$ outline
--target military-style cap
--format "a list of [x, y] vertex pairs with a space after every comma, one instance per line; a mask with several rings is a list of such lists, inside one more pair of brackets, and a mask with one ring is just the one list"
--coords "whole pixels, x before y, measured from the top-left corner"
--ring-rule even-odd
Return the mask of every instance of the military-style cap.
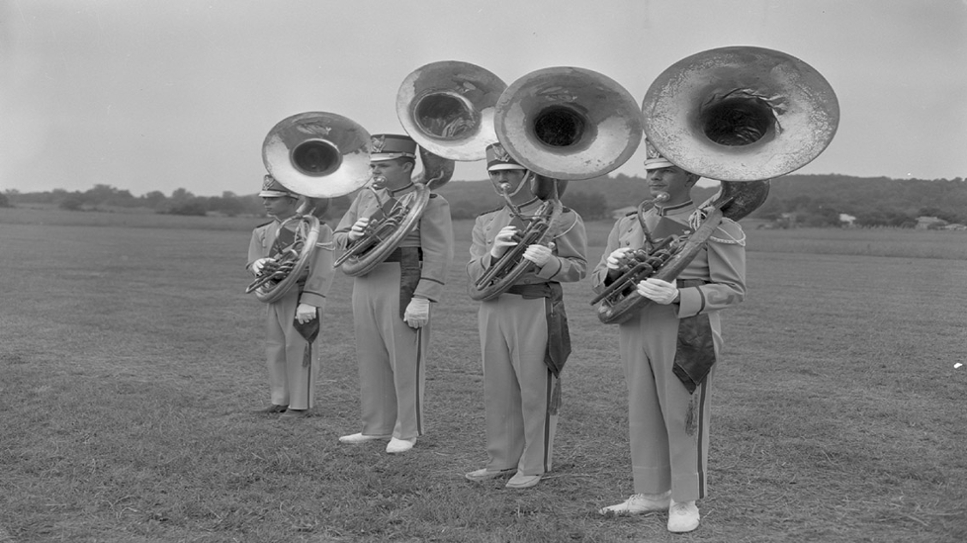
[[370, 157], [370, 162], [376, 162], [390, 160], [403, 157], [416, 158], [417, 143], [407, 135], [387, 134], [371, 135], [372, 151]]
[[299, 195], [285, 187], [271, 175], [267, 174], [263, 179], [262, 189], [258, 196], [263, 197], [284, 197], [286, 196], [298, 199]]
[[647, 140], [645, 141], [646, 149], [646, 160], [644, 161], [645, 171], [676, 166], [671, 162], [662, 156], [654, 146]]
[[504, 149], [500, 143], [494, 143], [486, 148], [487, 167], [487, 171], [513, 170], [526, 170], [527, 168], [520, 164], [510, 156], [510, 154]]

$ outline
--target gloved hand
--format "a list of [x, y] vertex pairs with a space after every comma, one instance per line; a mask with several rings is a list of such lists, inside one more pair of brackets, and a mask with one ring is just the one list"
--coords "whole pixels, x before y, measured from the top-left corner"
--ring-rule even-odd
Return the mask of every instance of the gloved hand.
[[662, 305], [667, 305], [673, 303], [679, 296], [679, 291], [676, 284], [655, 278], [649, 278], [639, 282], [637, 288], [637, 292], [642, 296]]
[[523, 258], [534, 263], [539, 267], [543, 267], [548, 262], [552, 255], [552, 250], [554, 246], [553, 242], [546, 246], [539, 244], [533, 244], [528, 247], [523, 254]]
[[370, 221], [370, 218], [359, 218], [356, 222], [352, 227], [348, 235], [349, 241], [355, 241], [362, 237], [365, 233], [366, 228]]
[[508, 225], [502, 228], [495, 237], [493, 245], [491, 249], [491, 256], [494, 258], [500, 258], [509, 248], [517, 245], [519, 243], [513, 238], [517, 231], [517, 227]]
[[404, 322], [412, 328], [418, 329], [426, 325], [429, 321], [429, 309], [430, 301], [426, 298], [414, 296], [407, 306], [404, 312]]
[[614, 270], [619, 269], [626, 257], [626, 254], [632, 249], [629, 247], [621, 247], [612, 252], [608, 257], [606, 261], [607, 268]]
[[315, 319], [317, 315], [317, 307], [306, 303], [300, 303], [297, 307], [295, 319], [300, 323], [306, 323]]
[[250, 267], [251, 271], [258, 276], [267, 263], [274, 260], [270, 258], [260, 258], [253, 262]]

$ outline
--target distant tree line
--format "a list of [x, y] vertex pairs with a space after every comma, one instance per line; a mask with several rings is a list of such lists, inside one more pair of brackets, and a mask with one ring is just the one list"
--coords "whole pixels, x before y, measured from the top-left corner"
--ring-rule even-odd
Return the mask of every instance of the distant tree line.
[[[796, 225], [816, 227], [842, 226], [841, 213], [855, 217], [854, 224], [860, 226], [913, 227], [921, 216], [935, 217], [949, 223], [967, 224], [967, 183], [960, 177], [950, 180], [900, 180], [885, 178], [863, 178], [835, 175], [788, 175], [771, 181], [769, 198], [749, 217], [783, 222], [792, 217]], [[258, 194], [240, 195], [227, 191], [220, 196], [197, 196], [183, 188], [176, 189], [170, 196], [156, 190], [135, 198], [129, 191], [99, 183], [87, 191], [68, 191], [61, 189], [43, 192], [22, 193], [12, 189], [0, 194], [0, 207], [35, 204], [55, 205], [63, 209], [77, 211], [119, 208], [141, 208], [157, 213], [182, 215], [263, 216], [265, 211]], [[600, 178], [570, 183], [561, 198], [563, 204], [579, 213], [586, 221], [610, 219], [614, 210], [637, 204], [646, 194], [646, 181], [640, 178], [619, 175], [614, 178]], [[450, 182], [439, 190], [450, 203], [452, 217], [456, 220], [471, 219], [502, 204], [489, 182]], [[353, 194], [331, 199], [326, 218], [338, 220], [350, 206]], [[716, 189], [705, 188], [696, 195], [702, 200]]]
[[914, 227], [918, 217], [935, 217], [949, 223], [967, 224], [967, 182], [958, 177], [953, 180], [900, 180], [885, 178], [861, 178], [833, 175], [789, 175], [771, 181], [770, 194], [765, 203], [749, 216], [778, 221], [791, 218], [797, 225], [815, 227], [842, 226], [841, 213], [855, 217], [854, 225], [872, 227]]
[[[68, 191], [61, 189], [43, 192], [21, 193], [15, 190], [9, 190], [0, 194], [0, 207], [9, 206], [37, 204], [53, 205], [65, 210], [74, 211], [101, 211], [119, 208], [142, 209], [162, 214], [204, 216], [209, 215], [232, 216], [264, 216], [263, 200], [255, 194], [241, 196], [229, 191], [223, 192], [221, 196], [196, 196], [186, 189], [178, 187], [169, 197], [160, 191], [152, 191], [136, 198], [127, 190], [121, 190], [106, 184], [98, 184], [86, 191]], [[335, 199], [330, 203], [329, 214], [341, 213], [348, 209], [351, 199], [347, 196]]]

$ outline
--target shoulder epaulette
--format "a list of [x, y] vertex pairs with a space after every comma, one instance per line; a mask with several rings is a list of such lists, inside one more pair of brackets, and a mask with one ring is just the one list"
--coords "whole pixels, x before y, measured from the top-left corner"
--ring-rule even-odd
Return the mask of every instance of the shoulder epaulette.
[[624, 217], [632, 216], [637, 214], [637, 210], [633, 210], [635, 211], [631, 211], [625, 214]]
[[269, 225], [273, 223], [274, 221], [275, 220], [270, 220], [270, 221], [257, 225], [256, 228], [261, 228]]
[[482, 212], [477, 215], [477, 217], [481, 217], [498, 211], [502, 209], [504, 207], [503, 206]]

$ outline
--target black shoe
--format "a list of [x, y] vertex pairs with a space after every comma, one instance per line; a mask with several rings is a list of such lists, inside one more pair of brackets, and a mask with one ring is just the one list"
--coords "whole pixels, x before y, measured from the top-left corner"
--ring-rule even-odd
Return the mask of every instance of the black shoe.
[[282, 419], [289, 419], [304, 418], [308, 416], [308, 410], [300, 409], [288, 409], [279, 417]]
[[287, 410], [287, 406], [277, 405], [278, 404], [273, 404], [267, 408], [260, 411], [260, 413], [269, 414], [285, 413]]

